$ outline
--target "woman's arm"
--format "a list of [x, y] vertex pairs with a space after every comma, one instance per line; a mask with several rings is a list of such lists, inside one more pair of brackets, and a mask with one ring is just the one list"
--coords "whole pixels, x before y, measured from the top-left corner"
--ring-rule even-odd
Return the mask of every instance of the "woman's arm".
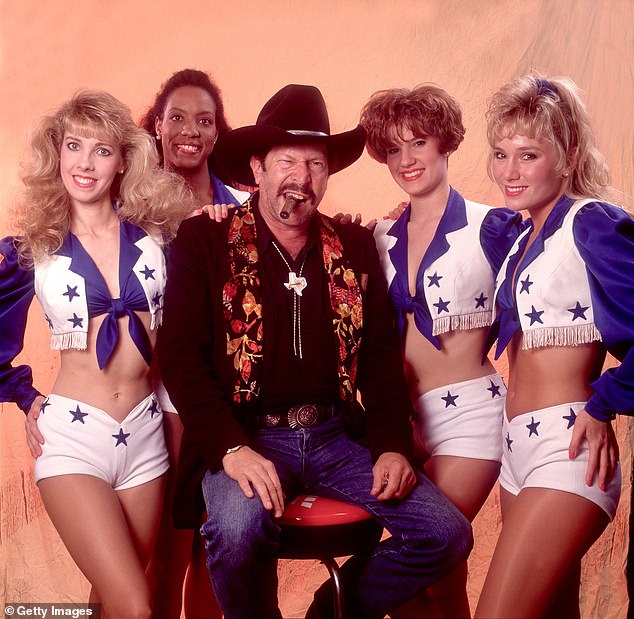
[[570, 457], [574, 458], [579, 451], [583, 441], [587, 440], [590, 454], [586, 475], [586, 484], [592, 485], [596, 473], [599, 486], [604, 489], [612, 476], [618, 457], [618, 447], [610, 421], [617, 413], [634, 415], [634, 293], [634, 221], [621, 209], [612, 205], [601, 203], [591, 203], [579, 211], [574, 222], [573, 231], [576, 245], [586, 265], [592, 298], [594, 318], [606, 349], [622, 363], [617, 367], [606, 370], [591, 386], [594, 392], [587, 402], [585, 410], [579, 413], [576, 420], [570, 445]]
[[0, 331], [0, 402], [14, 402], [27, 415], [36, 397], [42, 395], [33, 387], [32, 372], [28, 365], [12, 366], [13, 361], [22, 350], [29, 308], [34, 296], [34, 272], [19, 267], [15, 236], [0, 240], [0, 323], [2, 327]]

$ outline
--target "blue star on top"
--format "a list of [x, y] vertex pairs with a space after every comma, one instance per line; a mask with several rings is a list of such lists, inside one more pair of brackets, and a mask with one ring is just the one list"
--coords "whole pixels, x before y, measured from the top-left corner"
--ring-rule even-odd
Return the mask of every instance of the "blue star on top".
[[82, 328], [83, 326], [83, 319], [77, 316], [76, 313], [73, 313], [73, 317], [68, 319], [67, 320], [67, 321], [72, 323], [73, 328], [78, 328], [76, 327]]
[[520, 282], [521, 284], [520, 294], [524, 292], [525, 292], [530, 295], [530, 286], [534, 284], [534, 282], [530, 281], [530, 275], [527, 274], [527, 275], [526, 279]]
[[501, 397], [500, 388], [500, 386], [495, 384], [490, 378], [490, 387], [486, 389], [491, 392], [491, 396], [492, 398], [497, 397], [495, 396]]
[[438, 313], [439, 314], [444, 311], [448, 313], [449, 311], [448, 306], [451, 301], [443, 301], [441, 297], [439, 297], [439, 301], [437, 303], [433, 303], [434, 306], [437, 307]]
[[159, 304], [160, 300], [163, 295], [162, 294], [157, 292], [153, 298], [152, 299], [153, 302], [155, 306], [159, 306]]
[[89, 414], [81, 412], [79, 405], [77, 405], [75, 411], [71, 411], [73, 410], [67, 411], [74, 417], [72, 418], [71, 423], [76, 422], [74, 421], [79, 421], [83, 424], [85, 424], [85, 422], [83, 418]]
[[428, 287], [430, 287], [433, 285], [440, 287], [439, 280], [443, 278], [443, 276], [438, 275], [436, 271], [434, 274], [435, 275], [427, 276], [429, 280]]
[[451, 405], [455, 407], [457, 407], [456, 401], [459, 396], [460, 395], [452, 395], [448, 389], [447, 396], [441, 396], [441, 399], [445, 401], [445, 408], [447, 408]]
[[126, 440], [130, 435], [130, 433], [125, 433], [122, 428], [120, 428], [119, 432], [120, 433], [111, 435], [112, 437], [116, 439], [117, 443], [116, 441], [115, 447], [121, 444], [127, 446], [127, 444]]
[[531, 326], [536, 322], [543, 324], [543, 322], [540, 316], [544, 313], [543, 309], [542, 311], [537, 311], [535, 307], [531, 304], [531, 312], [529, 313], [523, 314], [528, 317], [529, 317], [531, 321], [529, 326]]
[[507, 444], [507, 448], [508, 452], [512, 452], [511, 444], [514, 442], [511, 438], [510, 440], [510, 435], [507, 431], [507, 435], [505, 439]]
[[576, 306], [567, 310], [573, 314], [572, 321], [576, 320], [577, 318], [581, 318], [587, 320], [585, 313], [589, 308], [589, 306], [584, 307], [580, 305], [579, 301], [577, 301]]
[[40, 414], [44, 414], [45, 412], [45, 408], [50, 405], [50, 403], [47, 397], [42, 403], [40, 407]]
[[569, 429], [573, 427], [575, 423], [577, 415], [576, 414], [572, 408], [570, 408], [570, 414], [568, 415], [562, 416], [563, 419], [567, 420], [568, 424], [566, 429]]
[[64, 296], [68, 296], [69, 303], [70, 301], [71, 303], [74, 297], [78, 297], [80, 296], [78, 292], [77, 291], [77, 286], [72, 287], [68, 285], [67, 286], [67, 291], [61, 295]]
[[474, 298], [475, 304], [475, 308], [485, 308], [485, 302], [487, 301], [488, 297], [484, 296], [484, 295], [483, 291], [477, 298]]
[[527, 429], [529, 429], [529, 437], [533, 435], [539, 436], [537, 428], [540, 423], [542, 422], [536, 422], [532, 416], [531, 419], [531, 423], [526, 425]]
[[153, 418], [155, 414], [159, 414], [160, 412], [156, 400], [153, 399], [151, 405], [148, 410], [149, 410], [152, 418]]
[[156, 269], [150, 269], [146, 264], [144, 268], [144, 269], [139, 272], [143, 275], [144, 275], [146, 281], [147, 280], [151, 278], [151, 279], [155, 279], [154, 274], [154, 273]]

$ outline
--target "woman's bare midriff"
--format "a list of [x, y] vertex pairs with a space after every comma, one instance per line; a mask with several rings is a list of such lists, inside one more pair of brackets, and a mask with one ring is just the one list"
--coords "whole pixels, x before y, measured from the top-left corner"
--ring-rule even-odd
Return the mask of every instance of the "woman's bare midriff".
[[433, 389], [446, 385], [490, 375], [496, 371], [488, 359], [481, 363], [481, 354], [487, 329], [483, 328], [450, 332], [439, 336], [441, 350], [436, 349], [417, 329], [412, 314], [407, 314], [404, 355], [405, 359], [405, 370], [412, 400]]
[[[81, 401], [101, 409], [118, 421], [122, 421], [136, 405], [151, 393], [150, 369], [130, 337], [128, 330], [128, 318], [124, 317], [118, 320], [119, 330], [119, 340], [104, 370], [99, 370], [96, 354], [96, 336], [104, 315], [91, 320], [89, 328], [88, 346], [86, 350], [65, 350], [61, 352], [61, 364], [59, 373], [51, 391], [56, 394]], [[156, 331], [149, 331], [150, 317], [148, 313], [138, 313], [148, 332], [153, 347], [156, 339]]]
[[586, 402], [593, 392], [589, 384], [600, 375], [605, 357], [604, 347], [599, 342], [575, 346], [547, 347], [523, 350], [521, 346], [521, 334], [517, 334], [508, 348], [508, 354], [510, 371], [506, 407], [506, 413], [509, 420], [524, 413], [570, 402]]

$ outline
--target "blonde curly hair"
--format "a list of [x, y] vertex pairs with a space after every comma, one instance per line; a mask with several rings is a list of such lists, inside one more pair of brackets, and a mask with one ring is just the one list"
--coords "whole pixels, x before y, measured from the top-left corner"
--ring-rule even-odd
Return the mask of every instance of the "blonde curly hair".
[[162, 170], [158, 164], [158, 155], [152, 139], [145, 130], [136, 126], [127, 107], [113, 96], [103, 91], [82, 90], [77, 93], [57, 110], [41, 119], [31, 137], [31, 158], [23, 167], [24, 192], [17, 208], [17, 224], [22, 236], [19, 248], [20, 262], [26, 266], [57, 251], [70, 230], [71, 218], [71, 201], [60, 176], [60, 151], [65, 133], [72, 132], [83, 136], [104, 139], [120, 147], [125, 170], [116, 177], [111, 188], [111, 196], [120, 218], [142, 228], [162, 242], [167, 242], [175, 236], [179, 224], [195, 207], [193, 196], [181, 176]]
[[[492, 149], [499, 139], [519, 134], [535, 139], [543, 139], [553, 146], [558, 156], [557, 170], [563, 177], [565, 194], [573, 198], [589, 198], [607, 199], [611, 194], [609, 169], [603, 155], [599, 152], [586, 108], [577, 85], [567, 77], [547, 78], [536, 73], [532, 73], [512, 79], [492, 96], [486, 113], [488, 141]], [[493, 158], [493, 150], [489, 153], [488, 170], [492, 179], [491, 166]]]

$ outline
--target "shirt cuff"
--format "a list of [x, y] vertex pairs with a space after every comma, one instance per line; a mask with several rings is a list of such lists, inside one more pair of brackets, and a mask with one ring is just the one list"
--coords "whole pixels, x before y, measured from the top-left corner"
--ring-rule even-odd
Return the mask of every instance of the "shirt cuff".
[[587, 401], [585, 408], [586, 412], [592, 417], [598, 421], [607, 422], [615, 419], [616, 414], [611, 406], [596, 393]]
[[15, 401], [16, 405], [23, 411], [27, 416], [35, 399], [39, 396], [44, 396], [40, 392], [34, 389], [30, 389], [29, 391], [19, 395]]

